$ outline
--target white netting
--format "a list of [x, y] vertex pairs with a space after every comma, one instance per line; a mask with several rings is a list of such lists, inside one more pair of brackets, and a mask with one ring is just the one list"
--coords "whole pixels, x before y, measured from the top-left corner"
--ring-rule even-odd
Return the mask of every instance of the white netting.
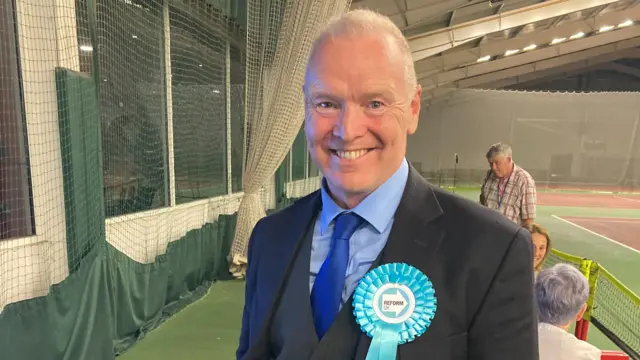
[[[328, 1], [324, 0], [310, 1], [276, 1], [260, 0], [252, 2], [248, 12], [247, 76], [250, 83], [258, 85], [247, 90], [248, 145], [246, 165], [243, 182], [244, 196], [239, 209], [238, 223], [231, 253], [234, 264], [241, 265], [232, 271], [242, 274], [242, 264], [246, 264], [246, 252], [251, 231], [256, 223], [265, 213], [257, 192], [275, 171], [286, 155], [300, 129], [304, 113], [302, 87], [305, 68], [312, 41], [318, 30], [330, 19], [348, 9], [350, 0]], [[270, 25], [265, 28], [265, 22]]]

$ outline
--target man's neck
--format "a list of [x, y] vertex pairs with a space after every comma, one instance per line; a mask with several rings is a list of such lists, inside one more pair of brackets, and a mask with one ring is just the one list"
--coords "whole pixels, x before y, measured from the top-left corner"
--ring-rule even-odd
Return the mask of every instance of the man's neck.
[[329, 186], [326, 187], [327, 193], [336, 204], [341, 208], [347, 210], [353, 209], [365, 199], [370, 193], [364, 193], [348, 194], [342, 193], [340, 194], [332, 192]]
[[406, 159], [403, 157], [395, 170], [383, 183], [372, 189], [368, 189], [367, 191], [359, 192], [351, 192], [349, 193], [341, 189], [334, 189], [331, 185], [330, 181], [326, 178], [323, 179], [323, 183], [322, 185], [329, 196], [337, 205], [343, 209], [348, 210], [353, 209], [366, 199], [370, 195], [375, 192], [397, 174], [405, 163]]

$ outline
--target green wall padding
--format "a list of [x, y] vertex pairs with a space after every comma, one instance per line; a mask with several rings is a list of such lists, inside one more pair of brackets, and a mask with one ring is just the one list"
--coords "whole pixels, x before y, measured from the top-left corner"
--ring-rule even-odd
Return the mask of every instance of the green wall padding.
[[188, 232], [183, 238], [168, 245], [166, 253], [157, 257], [153, 264], [139, 264], [110, 246], [108, 252], [109, 283], [112, 290], [115, 311], [114, 316], [114, 348], [116, 354], [121, 354], [174, 314], [186, 306], [202, 297], [216, 280], [228, 278], [228, 266], [227, 259], [234, 234], [237, 217], [233, 215], [221, 215], [216, 223], [206, 225], [199, 229]]
[[221, 215], [217, 222], [189, 232], [182, 238], [169, 244], [166, 253], [157, 257], [153, 264], [139, 264], [110, 245], [95, 248], [81, 261], [77, 271], [59, 284], [52, 287], [49, 295], [8, 305], [0, 314], [0, 359], [15, 360], [113, 360], [116, 354], [121, 354], [181, 309], [205, 295], [216, 279], [229, 278], [227, 257], [234, 234], [237, 219], [235, 215]]
[[94, 248], [79, 264], [78, 269], [60, 284], [52, 286], [47, 296], [10, 304], [0, 313], [0, 358], [10, 360], [70, 360], [89, 359], [104, 360], [113, 359], [113, 347], [111, 339], [112, 325], [109, 301], [110, 297], [105, 280], [105, 259], [102, 248]]
[[69, 272], [74, 273], [78, 268], [81, 259], [89, 253], [94, 246], [105, 243], [103, 182], [100, 157], [101, 151], [100, 121], [97, 95], [93, 79], [87, 75], [63, 68], [57, 68], [55, 70], [63, 177], [65, 205], [65, 215]]

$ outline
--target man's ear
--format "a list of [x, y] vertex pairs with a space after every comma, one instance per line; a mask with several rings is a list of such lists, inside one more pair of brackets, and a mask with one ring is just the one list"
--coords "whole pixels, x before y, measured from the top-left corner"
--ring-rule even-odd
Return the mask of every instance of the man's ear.
[[579, 321], [583, 319], [584, 313], [585, 313], [587, 308], [587, 304], [584, 304], [580, 311], [579, 312], [576, 317], [576, 321]]
[[415, 89], [415, 93], [411, 100], [410, 106], [411, 116], [409, 123], [407, 127], [407, 133], [410, 135], [414, 133], [417, 129], [421, 107], [421, 97], [422, 89], [420, 85], [418, 84]]

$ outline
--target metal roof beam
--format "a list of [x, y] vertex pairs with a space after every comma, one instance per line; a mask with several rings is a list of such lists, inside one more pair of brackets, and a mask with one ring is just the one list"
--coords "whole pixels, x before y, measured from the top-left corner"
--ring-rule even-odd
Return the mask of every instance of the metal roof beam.
[[[539, 79], [551, 77], [557, 75], [563, 75], [567, 77], [597, 69], [614, 69], [607, 63], [623, 58], [634, 57], [640, 55], [640, 50], [634, 48], [623, 51], [616, 51], [593, 57], [580, 58], [573, 54], [563, 59], [556, 59], [556, 64], [566, 60], [566, 64], [555, 67], [537, 71], [531, 71], [531, 67], [527, 65], [517, 67], [494, 73], [482, 75], [477, 77], [465, 79], [450, 87], [463, 88], [477, 87], [488, 88], [498, 88], [531, 82]], [[579, 56], [587, 56], [590, 54], [576, 54]], [[632, 69], [636, 70], [636, 74], [640, 76], [640, 70]]]
[[481, 63], [455, 70], [439, 74], [433, 77], [420, 80], [425, 97], [429, 97], [430, 91], [449, 84], [457, 84], [457, 88], [462, 80], [488, 74], [493, 74], [491, 79], [484, 82], [498, 80], [495, 74], [501, 74], [502, 78], [513, 76], [509, 71], [520, 66], [532, 72], [564, 65], [570, 58], [573, 62], [590, 57], [594, 57], [608, 53], [640, 46], [640, 27], [631, 27], [611, 33], [606, 33], [596, 36], [530, 52], [485, 63]]
[[595, 18], [575, 21], [571, 22], [566, 22], [557, 27], [537, 32], [533, 32], [520, 36], [508, 39], [495, 41], [486, 42], [472, 49], [463, 50], [446, 53], [438, 57], [433, 57], [421, 60], [415, 63], [415, 68], [419, 78], [433, 75], [437, 73], [457, 68], [463, 65], [475, 64], [478, 58], [489, 55], [494, 56], [503, 55], [506, 50], [513, 49], [521, 49], [532, 44], [540, 45], [547, 44], [556, 37], [568, 37], [579, 32], [589, 33], [597, 30], [606, 25], [616, 25], [627, 20], [636, 21], [640, 21], [640, 7], [636, 7], [625, 11], [613, 12], [602, 14]]
[[[535, 85], [562, 78], [579, 75], [594, 70], [616, 70], [611, 67], [612, 64], [598, 64], [592, 66], [565, 71], [552, 73], [550, 72], [542, 72], [530, 73], [519, 77], [500, 80], [482, 87], [486, 89], [500, 89], [505, 87], [523, 83], [525, 82], [529, 85]], [[426, 100], [424, 106], [431, 106], [443, 103], [451, 99], [455, 92], [459, 88], [453, 87], [437, 89], [437, 97]], [[635, 51], [627, 52], [630, 56], [639, 57], [640, 53], [637, 48]], [[558, 69], [550, 69], [554, 70]]]
[[609, 65], [611, 69], [616, 71], [622, 73], [632, 76], [638, 79], [640, 79], [640, 69], [635, 68], [628, 66], [616, 63], [613, 63]]
[[479, 86], [474, 86], [475, 88], [490, 89], [502, 89], [507, 87], [521, 84], [525, 84], [530, 86], [549, 82], [554, 80], [567, 78], [582, 74], [599, 69], [602, 69], [607, 65], [599, 64], [588, 67], [580, 68], [575, 68], [575, 65], [573, 66], [562, 67], [562, 72], [560, 68], [550, 70], [556, 70], [558, 71], [539, 72], [531, 73], [516, 77], [499, 80], [488, 84], [483, 84]]
[[479, 19], [414, 36], [408, 38], [414, 61], [418, 61], [490, 33], [501, 31], [534, 22], [559, 16], [594, 7], [608, 5], [618, 0], [550, 0], [545, 2]]
[[404, 25], [405, 27], [409, 26], [409, 24], [407, 14], [407, 5], [405, 0], [404, 3], [404, 7], [400, 4], [401, 0], [396, 0], [395, 3], [398, 10], [402, 15], [403, 21], [404, 19]]

